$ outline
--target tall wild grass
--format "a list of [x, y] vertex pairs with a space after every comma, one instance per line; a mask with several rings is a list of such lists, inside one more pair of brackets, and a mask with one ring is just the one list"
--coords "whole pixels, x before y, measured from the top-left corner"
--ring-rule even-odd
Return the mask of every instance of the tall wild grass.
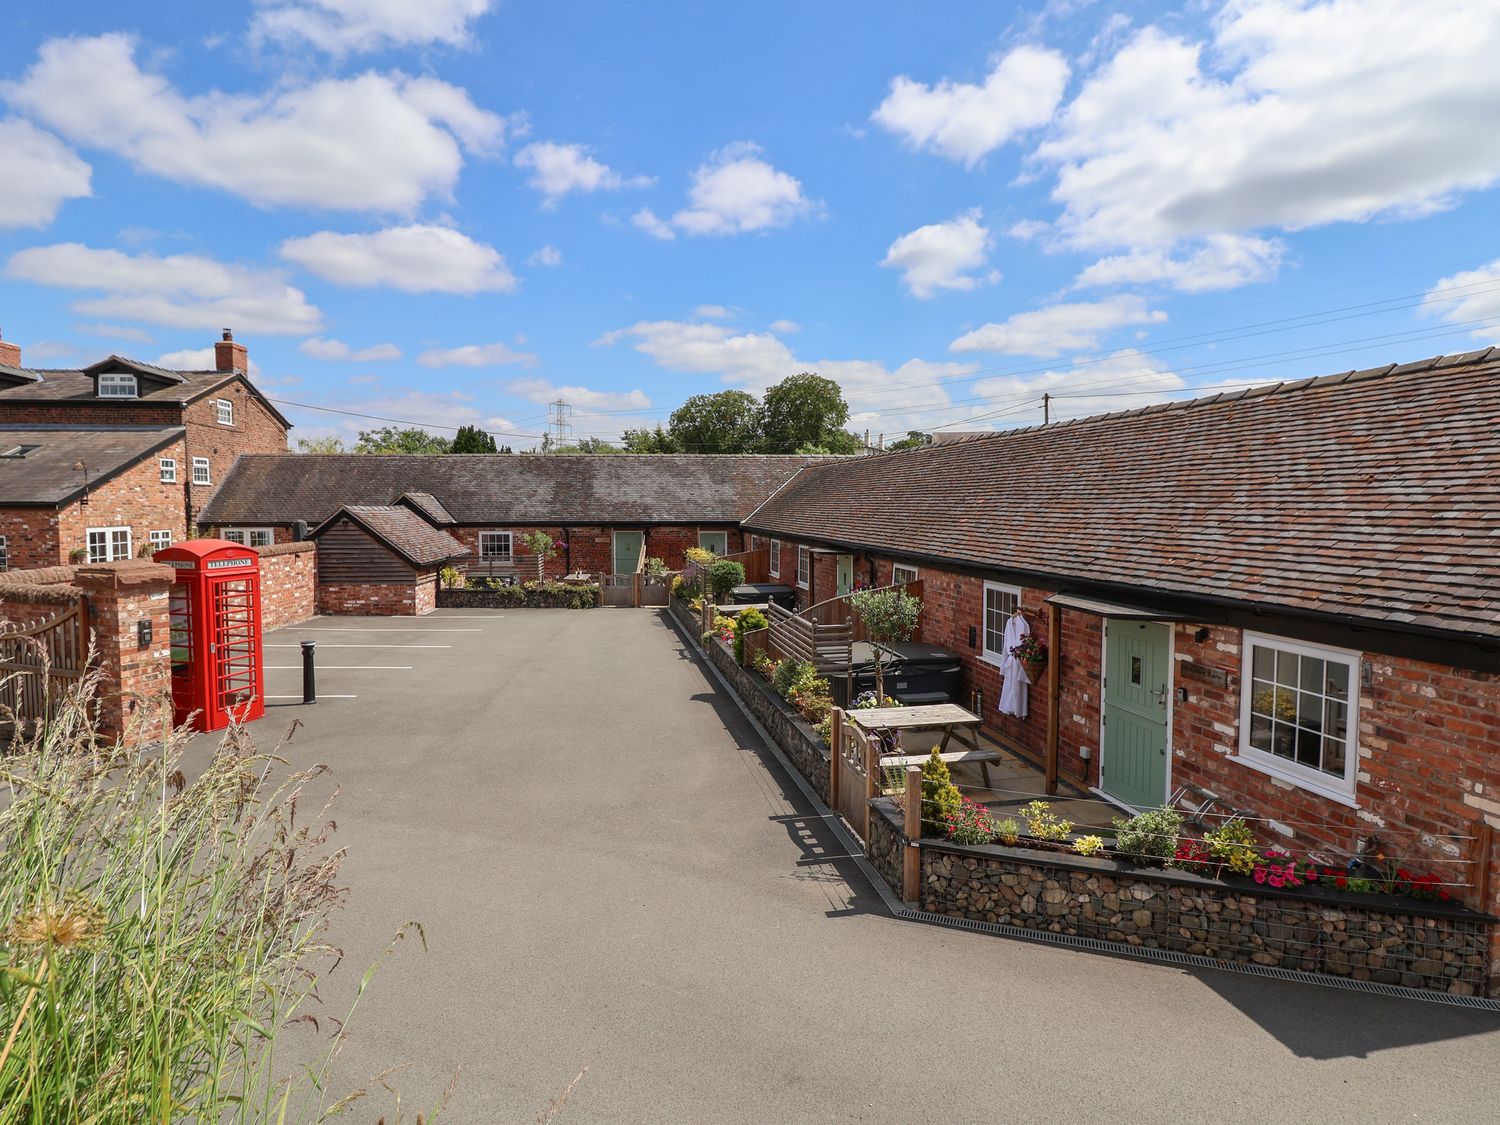
[[183, 768], [189, 733], [177, 729], [147, 749], [128, 749], [128, 740], [102, 739], [90, 705], [100, 686], [96, 672], [55, 704], [55, 717], [0, 751], [0, 1125], [108, 1125], [142, 1122], [313, 1122], [349, 1107], [326, 1093], [325, 1071], [337, 1047], [341, 1023], [321, 1027], [316, 1065], [283, 1065], [276, 1046], [294, 1025], [314, 1036], [316, 985], [339, 956], [325, 939], [329, 915], [342, 896], [336, 882], [343, 854], [329, 840], [333, 824], [324, 805], [309, 817], [301, 806], [318, 771], [288, 772], [273, 755], [257, 754], [245, 730], [231, 729], [201, 771]]

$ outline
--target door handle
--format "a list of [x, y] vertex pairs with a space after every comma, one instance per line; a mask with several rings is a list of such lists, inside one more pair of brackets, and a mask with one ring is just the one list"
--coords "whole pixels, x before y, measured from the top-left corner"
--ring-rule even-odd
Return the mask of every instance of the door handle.
[[1167, 687], [1164, 682], [1160, 690], [1152, 689], [1150, 693], [1154, 696], [1159, 707], [1165, 709], [1166, 705]]

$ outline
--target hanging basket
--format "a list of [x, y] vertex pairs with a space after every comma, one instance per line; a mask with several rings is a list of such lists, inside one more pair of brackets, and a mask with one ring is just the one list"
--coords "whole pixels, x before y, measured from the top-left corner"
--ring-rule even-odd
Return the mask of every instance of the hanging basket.
[[1039, 677], [1045, 670], [1047, 666], [1047, 659], [1041, 659], [1039, 660], [1030, 660], [1022, 662], [1028, 678], [1030, 682], [1036, 683]]

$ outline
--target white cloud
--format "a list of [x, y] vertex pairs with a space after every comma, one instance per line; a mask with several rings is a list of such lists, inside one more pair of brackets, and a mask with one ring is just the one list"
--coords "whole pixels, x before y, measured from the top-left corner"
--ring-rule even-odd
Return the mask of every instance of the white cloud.
[[559, 386], [543, 379], [527, 379], [511, 381], [506, 388], [513, 394], [536, 404], [546, 404], [561, 398], [581, 413], [592, 411], [645, 410], [651, 406], [651, 400], [643, 391], [636, 389], [624, 392], [600, 391], [577, 385]]
[[1165, 249], [1143, 249], [1101, 259], [1085, 268], [1074, 282], [1074, 288], [1084, 288], [1161, 282], [1183, 292], [1200, 292], [1233, 288], [1275, 278], [1287, 248], [1281, 240], [1229, 234], [1215, 234], [1207, 237], [1199, 248], [1185, 255], [1176, 255]]
[[736, 142], [717, 150], [692, 173], [687, 206], [665, 221], [647, 207], [632, 215], [632, 224], [654, 237], [670, 241], [679, 231], [688, 235], [730, 235], [785, 226], [815, 209], [815, 204], [804, 196], [800, 182], [761, 159], [759, 146], [749, 142]]
[[1048, 123], [1061, 100], [1070, 70], [1065, 58], [1056, 51], [1024, 46], [992, 59], [993, 67], [981, 85], [945, 80], [931, 87], [903, 75], [892, 80], [889, 93], [872, 114], [873, 120], [914, 147], [928, 150], [971, 167], [1022, 131]]
[[260, 8], [251, 22], [251, 41], [304, 42], [335, 56], [392, 47], [438, 44], [460, 46], [470, 42], [471, 24], [490, 8], [491, 0], [372, 0], [257, 0]]
[[676, 235], [670, 224], [660, 218], [650, 208], [642, 208], [633, 215], [631, 220], [633, 225], [655, 238], [666, 241], [674, 239]]
[[779, 319], [772, 322], [769, 326], [770, 331], [779, 334], [789, 334], [801, 331], [801, 326], [798, 322], [788, 319]]
[[726, 306], [715, 304], [698, 305], [694, 312], [694, 316], [700, 319], [707, 319], [726, 320], [735, 319], [735, 311]]
[[71, 307], [82, 315], [128, 319], [183, 328], [216, 330], [225, 327], [270, 334], [305, 334], [319, 328], [322, 316], [301, 290], [287, 284], [279, 272], [223, 263], [203, 256], [186, 254], [161, 257], [151, 254], [130, 255], [117, 250], [92, 248], [76, 242], [22, 249], [10, 257], [5, 269], [6, 276], [47, 286], [100, 291], [104, 295], [79, 301]]
[[650, 177], [626, 177], [590, 156], [586, 146], [579, 144], [563, 144], [552, 142], [536, 142], [526, 146], [516, 155], [516, 165], [532, 170], [528, 183], [546, 196], [546, 206], [554, 206], [564, 195], [575, 191], [589, 193], [596, 191], [646, 186], [653, 182]]
[[991, 351], [1007, 354], [1052, 357], [1068, 352], [1096, 348], [1103, 333], [1124, 326], [1159, 323], [1167, 319], [1165, 312], [1149, 309], [1141, 296], [1122, 295], [1097, 302], [1063, 303], [1032, 311], [1015, 314], [1004, 322], [987, 324], [954, 340], [950, 347], [955, 352]]
[[1050, 410], [1051, 420], [1058, 421], [1139, 407], [1174, 397], [1171, 393], [1183, 389], [1185, 381], [1158, 359], [1135, 349], [1122, 349], [1107, 357], [1093, 361], [1077, 362], [1067, 369], [1047, 371], [1038, 375], [1005, 377], [981, 380], [973, 384], [973, 392], [1004, 408], [1015, 403], [1018, 411], [1025, 405], [1024, 413], [1006, 415], [1000, 424], [1027, 424], [1043, 420], [1029, 405], [1045, 391], [1054, 394]]
[[1265, 226], [1293, 230], [1334, 222], [1426, 214], [1453, 205], [1460, 194], [1490, 186], [1500, 179], [1500, 130], [1494, 129], [1494, 107], [1500, 103], [1500, 23], [1491, 0], [1454, 0], [1430, 5], [1397, 0], [1234, 0], [1223, 5], [1208, 46], [1150, 27], [1135, 35], [1084, 83], [1037, 157], [1058, 167], [1054, 197], [1063, 207], [1058, 230], [1077, 247], [1141, 247], [1172, 244], [1180, 239]]
[[[182, 349], [162, 354], [152, 361], [155, 365], [173, 370], [196, 371], [207, 371], [216, 370], [217, 364], [215, 348], [211, 345], [206, 347]], [[248, 359], [248, 374], [253, 378], [260, 376], [262, 367], [252, 359]]]
[[410, 293], [433, 292], [464, 294], [513, 291], [518, 283], [499, 251], [447, 227], [419, 224], [360, 234], [343, 234], [327, 231], [284, 241], [280, 249], [281, 256], [326, 280], [348, 286], [386, 286]]
[[562, 264], [562, 254], [558, 249], [550, 245], [544, 245], [527, 258], [528, 265], [550, 267], [554, 267]]
[[1500, 343], [1500, 258], [1483, 266], [1439, 279], [1425, 297], [1422, 307], [1424, 315], [1437, 316], [1449, 322], [1468, 323], [1487, 320], [1492, 323], [1473, 326], [1472, 336], [1488, 344]]
[[[495, 434], [499, 443], [517, 445], [519, 429], [510, 419], [486, 412], [475, 406], [471, 396], [459, 391], [437, 392], [381, 387], [377, 381], [363, 380], [363, 385], [373, 385], [367, 397], [357, 398], [344, 395], [326, 404], [341, 411], [407, 420], [448, 436], [460, 425], [474, 425]], [[359, 430], [376, 429], [385, 423], [284, 406], [284, 410], [296, 425], [296, 437], [340, 435], [351, 448]], [[523, 443], [531, 435], [527, 434], [518, 440]]]
[[993, 270], [983, 277], [975, 277], [972, 272], [984, 268], [992, 241], [991, 232], [982, 224], [980, 211], [976, 208], [943, 222], [923, 226], [900, 236], [889, 247], [881, 267], [902, 269], [904, 282], [912, 294], [923, 299], [932, 297], [941, 289], [970, 290], [985, 281], [999, 281], [999, 274]]
[[147, 344], [154, 342], [154, 338], [142, 329], [132, 326], [103, 323], [79, 324], [74, 326], [77, 332], [111, 340], [117, 340]]
[[492, 344], [468, 345], [447, 349], [430, 349], [420, 354], [416, 362], [427, 367], [446, 367], [451, 366], [482, 367], [534, 363], [537, 358], [536, 354], [516, 351], [504, 343], [497, 342]]
[[52, 221], [64, 201], [91, 196], [91, 168], [56, 137], [19, 118], [0, 119], [0, 152], [3, 156], [4, 174], [0, 176], [0, 227], [41, 227]]
[[19, 80], [4, 87], [6, 99], [75, 142], [123, 155], [142, 170], [183, 183], [215, 187], [263, 206], [309, 206], [354, 211], [409, 212], [430, 197], [449, 197], [464, 163], [463, 150], [486, 155], [501, 146], [506, 119], [475, 106], [463, 90], [434, 79], [370, 72], [352, 77], [286, 85], [259, 97], [212, 92], [191, 98], [177, 91], [165, 77], [143, 70], [136, 64], [134, 39], [119, 33], [90, 38], [52, 39], [42, 45], [37, 62]]
[[394, 343], [383, 343], [356, 349], [352, 348], [345, 342], [335, 339], [314, 337], [303, 341], [298, 348], [299, 352], [312, 358], [334, 362], [372, 362], [396, 360], [401, 358], [402, 352]]

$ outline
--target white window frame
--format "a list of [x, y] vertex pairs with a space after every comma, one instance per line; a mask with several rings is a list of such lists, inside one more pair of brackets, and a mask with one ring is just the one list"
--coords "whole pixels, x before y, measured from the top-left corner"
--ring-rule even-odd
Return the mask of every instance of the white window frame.
[[[111, 526], [107, 527], [91, 527], [86, 529], [86, 549], [89, 563], [104, 563], [129, 559], [133, 557], [132, 530], [127, 526]], [[103, 550], [96, 558], [93, 541], [95, 536], [101, 537]], [[121, 532], [124, 536], [124, 545], [123, 552], [117, 551], [117, 537]]]
[[220, 425], [233, 427], [234, 423], [234, 405], [232, 401], [227, 399], [217, 399], [216, 404], [216, 421]]
[[779, 539], [771, 538], [769, 546], [769, 575], [780, 578], [781, 574], [781, 544]]
[[[709, 550], [718, 557], [728, 556], [729, 550], [728, 531], [706, 531], [700, 530], [698, 534], [698, 545], [700, 549]], [[723, 551], [718, 551], [706, 546], [704, 542], [705, 536], [717, 540], [722, 538], [723, 544]]]
[[177, 462], [175, 458], [160, 458], [159, 463], [159, 478], [162, 483], [177, 483]]
[[990, 597], [992, 593], [1013, 598], [1015, 604], [1004, 611], [1000, 629], [1003, 645], [1003, 636], [1005, 623], [1020, 604], [1022, 593], [1022, 587], [987, 580], [984, 582], [981, 604], [981, 618], [979, 624], [980, 652], [979, 659], [986, 663], [996, 666], [1001, 664], [1006, 654], [1002, 652], [997, 652], [989, 647], [989, 627]]
[[9, 570], [9, 562], [8, 537], [0, 535], [0, 572], [4, 572]]
[[810, 589], [811, 568], [812, 564], [810, 550], [805, 546], [797, 545], [797, 558], [796, 581], [797, 586], [803, 589]]
[[[513, 533], [509, 531], [480, 531], [476, 547], [477, 558], [484, 560], [512, 561], [514, 557], [514, 540]], [[486, 545], [487, 541], [502, 540], [504, 541], [504, 551], [487, 550]]]
[[139, 397], [139, 386], [137, 378], [134, 374], [126, 373], [106, 372], [98, 375], [96, 386], [98, 398], [134, 399]]
[[[275, 529], [271, 527], [220, 527], [218, 537], [253, 549], [263, 546], [270, 546], [275, 544]], [[264, 539], [263, 543], [254, 542], [257, 539]]]
[[[1359, 722], [1362, 652], [1319, 645], [1272, 635], [1247, 631], [1242, 634], [1242, 656], [1237, 750], [1231, 760], [1342, 805], [1359, 808], [1356, 798], [1359, 764]], [[1342, 779], [1319, 769], [1286, 759], [1255, 747], [1250, 744], [1251, 710], [1254, 690], [1253, 659], [1256, 646], [1343, 664], [1348, 670], [1348, 688], [1344, 772]]]
[[159, 530], [151, 530], [148, 534], [148, 542], [155, 551], [171, 546], [173, 542], [173, 533], [169, 528]]
[[[892, 585], [902, 585], [920, 580], [920, 570], [916, 567], [894, 561], [892, 569]], [[904, 578], [901, 576], [903, 572], [909, 576]]]
[[[199, 457], [192, 457], [192, 484], [197, 485], [208, 485], [212, 484], [211, 473], [211, 464], [209, 458]], [[201, 480], [199, 474], [201, 468], [202, 474]]]

